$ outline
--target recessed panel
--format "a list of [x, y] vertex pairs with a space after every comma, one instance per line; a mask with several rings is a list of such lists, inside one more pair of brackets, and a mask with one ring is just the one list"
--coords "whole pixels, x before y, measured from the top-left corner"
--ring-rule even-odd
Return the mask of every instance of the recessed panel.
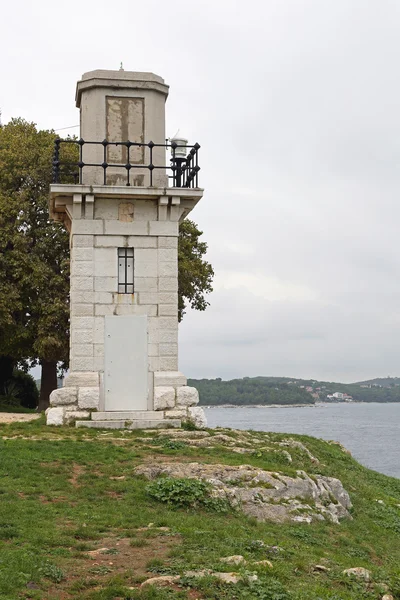
[[[106, 99], [106, 121], [107, 141], [122, 142], [129, 141], [139, 143], [144, 143], [144, 98], [132, 98], [108, 96]], [[107, 159], [108, 163], [126, 164], [128, 161], [128, 148], [125, 146], [108, 146]], [[144, 164], [144, 147], [132, 146], [129, 149], [129, 162], [132, 164]]]

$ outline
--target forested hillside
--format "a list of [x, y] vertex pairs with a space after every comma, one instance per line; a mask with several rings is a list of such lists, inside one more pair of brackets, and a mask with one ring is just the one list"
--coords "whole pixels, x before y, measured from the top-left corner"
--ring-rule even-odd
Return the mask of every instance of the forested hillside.
[[217, 405], [226, 404], [237, 405], [288, 404], [311, 404], [315, 402], [314, 398], [305, 389], [282, 382], [276, 382], [264, 377], [237, 379], [229, 381], [224, 381], [219, 378], [214, 380], [203, 379], [201, 380], [188, 379], [188, 385], [198, 388], [200, 396], [200, 404], [205, 405]]
[[396, 378], [375, 379], [368, 381], [348, 384], [280, 377], [255, 377], [224, 381], [220, 378], [214, 379], [188, 379], [188, 385], [198, 388], [200, 396], [200, 405], [220, 405], [224, 404], [239, 405], [264, 405], [279, 404], [283, 405], [300, 404], [311, 404], [316, 401], [329, 402], [328, 396], [337, 392], [345, 394], [351, 397], [353, 401], [366, 402], [400, 402], [400, 379]]

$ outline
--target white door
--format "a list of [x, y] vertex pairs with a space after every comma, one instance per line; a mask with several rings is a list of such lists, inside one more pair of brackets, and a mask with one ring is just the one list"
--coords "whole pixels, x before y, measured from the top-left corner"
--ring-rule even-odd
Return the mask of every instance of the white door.
[[148, 382], [147, 318], [147, 316], [133, 316], [105, 316], [105, 370], [104, 375], [105, 411], [124, 411], [147, 410]]

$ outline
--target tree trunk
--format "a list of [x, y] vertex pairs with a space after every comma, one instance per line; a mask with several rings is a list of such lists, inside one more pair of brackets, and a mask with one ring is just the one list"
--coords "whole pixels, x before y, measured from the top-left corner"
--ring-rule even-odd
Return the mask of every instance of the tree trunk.
[[50, 395], [53, 390], [57, 389], [57, 362], [41, 360], [41, 365], [42, 369], [41, 376], [41, 385], [38, 409], [39, 412], [45, 411], [49, 406], [49, 399]]

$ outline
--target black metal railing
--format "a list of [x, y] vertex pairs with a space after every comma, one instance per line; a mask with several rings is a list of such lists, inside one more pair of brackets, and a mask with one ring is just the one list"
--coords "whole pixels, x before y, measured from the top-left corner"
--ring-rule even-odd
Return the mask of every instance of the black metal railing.
[[[96, 142], [83, 140], [61, 139], [57, 138], [54, 143], [53, 166], [53, 183], [93, 184], [93, 182], [85, 182], [84, 171], [85, 167], [95, 167], [103, 169], [103, 185], [107, 185], [107, 170], [112, 169], [126, 169], [126, 185], [131, 186], [131, 169], [149, 170], [149, 186], [153, 187], [153, 172], [158, 168], [172, 174], [167, 176], [172, 182], [173, 187], [184, 188], [198, 188], [198, 173], [200, 169], [198, 162], [198, 152], [201, 146], [197, 143], [192, 146], [188, 145], [183, 146], [173, 142], [162, 144], [156, 144], [151, 141], [147, 143], [140, 143], [128, 141], [111, 142], [107, 140]], [[103, 146], [102, 162], [83, 162], [84, 147], [94, 145]], [[155, 148], [171, 149], [171, 165], [158, 165], [153, 163], [153, 152]], [[127, 150], [124, 152], [126, 160], [124, 163], [111, 162], [109, 158], [109, 150], [113, 147], [120, 147]], [[131, 162], [130, 154], [132, 147], [143, 149], [143, 160], [139, 162]], [[68, 145], [75, 145], [76, 151], [63, 153], [63, 144]], [[186, 156], [182, 156], [181, 148], [185, 148]], [[145, 151], [149, 161], [145, 165]]]

